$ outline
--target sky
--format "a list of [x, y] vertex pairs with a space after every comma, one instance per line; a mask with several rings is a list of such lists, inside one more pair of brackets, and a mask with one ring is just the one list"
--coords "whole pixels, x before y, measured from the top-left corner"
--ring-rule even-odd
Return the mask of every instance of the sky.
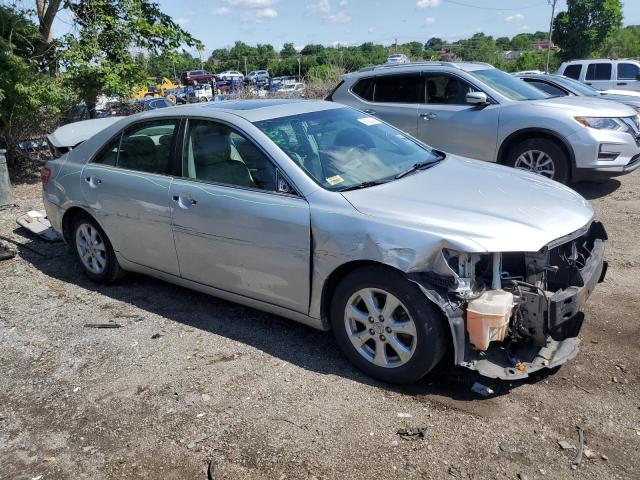
[[[439, 37], [449, 41], [466, 38], [480, 31], [495, 37], [516, 35], [523, 32], [548, 31], [551, 9], [548, 0], [156, 0], [167, 13], [186, 30], [205, 44], [205, 54], [216, 48], [231, 47], [237, 39], [249, 44], [269, 43], [279, 50], [285, 42], [292, 42], [298, 50], [311, 42], [326, 45], [359, 45], [365, 41], [390, 45], [396, 40], [400, 43], [415, 41], [424, 42], [432, 37]], [[624, 25], [640, 24], [640, 0], [623, 0]], [[69, 31], [69, 19], [63, 12], [54, 26], [56, 35]], [[566, 0], [558, 0], [556, 11], [566, 10]]]

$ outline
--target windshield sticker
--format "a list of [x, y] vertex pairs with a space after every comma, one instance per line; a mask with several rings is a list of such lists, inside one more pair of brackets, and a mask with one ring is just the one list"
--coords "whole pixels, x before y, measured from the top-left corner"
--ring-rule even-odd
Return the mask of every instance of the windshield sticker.
[[340, 175], [336, 175], [326, 179], [328, 183], [332, 186], [336, 185], [345, 181], [344, 180]]
[[378, 119], [371, 117], [365, 117], [363, 118], [358, 118], [357, 120], [361, 123], [368, 126], [376, 125], [382, 123]]

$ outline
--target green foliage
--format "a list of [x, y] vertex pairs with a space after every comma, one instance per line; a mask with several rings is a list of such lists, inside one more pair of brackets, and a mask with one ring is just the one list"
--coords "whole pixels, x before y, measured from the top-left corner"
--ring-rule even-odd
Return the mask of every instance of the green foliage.
[[33, 47], [36, 43], [38, 36], [37, 26], [30, 20], [30, 12], [12, 7], [0, 6], [0, 147], [8, 149], [8, 164], [13, 167], [20, 159], [21, 153], [17, 147], [19, 142], [49, 131], [71, 102], [71, 92], [65, 88], [59, 79], [39, 70], [38, 64], [33, 60]]
[[134, 48], [143, 49], [153, 54], [164, 52], [172, 52], [184, 44], [198, 48], [201, 44], [176, 24], [169, 15], [162, 12], [158, 4], [147, 0], [65, 0], [65, 6], [72, 14], [78, 31], [65, 35], [63, 45], [63, 63], [70, 83], [85, 102], [89, 111], [93, 112], [98, 94], [126, 96], [134, 89], [145, 84], [147, 74], [139, 65], [130, 51]]
[[620, 0], [567, 0], [567, 12], [561, 12], [555, 17], [553, 38], [561, 49], [561, 58], [565, 60], [587, 58], [602, 48], [608, 36], [617, 32], [622, 24], [622, 4]]
[[640, 25], [631, 25], [620, 30], [608, 37], [602, 49], [597, 55], [608, 58], [623, 58], [640, 57]]

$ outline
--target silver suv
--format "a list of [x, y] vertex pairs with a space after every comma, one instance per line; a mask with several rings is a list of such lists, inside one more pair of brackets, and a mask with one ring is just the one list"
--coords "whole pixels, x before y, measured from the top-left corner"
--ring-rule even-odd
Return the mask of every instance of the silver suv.
[[631, 107], [598, 98], [578, 97], [552, 98], [524, 82], [485, 63], [465, 62], [423, 62], [402, 65], [373, 67], [344, 75], [342, 81], [327, 99], [352, 106], [392, 124], [438, 149], [455, 154], [503, 164], [531, 171], [564, 183], [601, 175], [612, 176], [628, 173], [640, 166], [640, 118]]

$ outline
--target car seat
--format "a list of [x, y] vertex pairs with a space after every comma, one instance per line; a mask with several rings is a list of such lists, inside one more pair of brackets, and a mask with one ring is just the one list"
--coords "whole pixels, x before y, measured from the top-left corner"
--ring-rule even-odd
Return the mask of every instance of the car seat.
[[247, 167], [242, 161], [231, 159], [231, 143], [228, 133], [217, 131], [208, 128], [200, 131], [198, 135], [194, 139], [194, 144], [193, 148], [196, 178], [221, 183], [247, 187], [255, 187], [255, 184]]

